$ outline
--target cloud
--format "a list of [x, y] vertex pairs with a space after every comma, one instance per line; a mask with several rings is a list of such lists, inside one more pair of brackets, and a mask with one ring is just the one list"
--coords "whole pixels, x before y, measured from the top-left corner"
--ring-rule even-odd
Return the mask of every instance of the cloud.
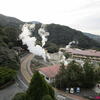
[[69, 26], [73, 28], [79, 29], [83, 31], [94, 32], [95, 34], [99, 34], [100, 31], [99, 30], [100, 22], [99, 24], [100, 13], [100, 0], [9, 0], [1, 0], [0, 3], [0, 13], [10, 16], [16, 17], [24, 21], [39, 21], [45, 23], [56, 23], [65, 25]]

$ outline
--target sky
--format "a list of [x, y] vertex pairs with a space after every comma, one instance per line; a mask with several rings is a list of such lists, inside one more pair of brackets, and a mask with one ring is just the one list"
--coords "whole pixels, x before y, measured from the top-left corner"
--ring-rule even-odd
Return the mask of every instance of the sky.
[[0, 0], [0, 13], [8, 16], [15, 17], [21, 20], [26, 22], [31, 21], [38, 21], [46, 24], [53, 23], [64, 25], [68, 26], [75, 29], [80, 30], [84, 32], [88, 32], [93, 34], [97, 34], [100, 35], [100, 0]]

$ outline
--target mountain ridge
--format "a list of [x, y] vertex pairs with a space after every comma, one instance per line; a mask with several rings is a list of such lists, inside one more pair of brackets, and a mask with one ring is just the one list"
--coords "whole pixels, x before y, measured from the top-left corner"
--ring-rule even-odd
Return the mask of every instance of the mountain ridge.
[[97, 35], [89, 33], [84, 32], [83, 34], [91, 38], [92, 39], [93, 39], [100, 43], [100, 35]]
[[[56, 24], [47, 24], [47, 31], [51, 34], [48, 37], [48, 42], [45, 44], [48, 45], [49, 43], [53, 43], [60, 47], [60, 46], [64, 46], [68, 44], [70, 42], [74, 40], [79, 42], [78, 47], [81, 48], [88, 49], [86, 48], [91, 48], [100, 47], [100, 43], [99, 43], [96, 41], [87, 36], [82, 32], [71, 28], [67, 26]], [[18, 37], [18, 36], [21, 32], [21, 28], [20, 25], [22, 25], [26, 22], [23, 22], [20, 20], [16, 18], [7, 16], [0, 14], [0, 26], [2, 26], [6, 27], [7, 31], [6, 29], [6, 35], [10, 35], [11, 33], [12, 37], [15, 37], [13, 36], [16, 35], [16, 42]], [[38, 30], [41, 26], [41, 23], [37, 21], [32, 21], [27, 23], [36, 23], [36, 27], [34, 32], [32, 33], [34, 37], [35, 36], [36, 36], [38, 41], [41, 41], [41, 39], [39, 35], [38, 34]], [[15, 28], [12, 33], [11, 30], [12, 26], [13, 27]], [[15, 40], [12, 38], [13, 42]], [[12, 41], [8, 39], [10, 42]], [[18, 32], [15, 31], [18, 30]], [[11, 38], [11, 36], [8, 37]]]
[[3, 15], [4, 14], [0, 14], [0, 26], [8, 26], [6, 25], [13, 26], [17, 26], [24, 23], [24, 22], [16, 18]]

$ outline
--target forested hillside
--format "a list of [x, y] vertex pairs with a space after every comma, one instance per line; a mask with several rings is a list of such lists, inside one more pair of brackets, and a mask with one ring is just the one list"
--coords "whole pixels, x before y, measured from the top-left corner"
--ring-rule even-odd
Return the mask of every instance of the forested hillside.
[[96, 35], [88, 33], [85, 33], [83, 34], [94, 40], [100, 43], [100, 35]]
[[[55, 24], [48, 24], [47, 26], [47, 30], [50, 34], [48, 37], [48, 42], [45, 44], [47, 45], [52, 43], [57, 45], [58, 46], [62, 46], [60, 47], [65, 46], [70, 42], [74, 40], [74, 41], [78, 41], [78, 43], [77, 47], [85, 49], [92, 48], [99, 48], [100, 47], [100, 43], [99, 43], [85, 35], [80, 31], [78, 31], [69, 27], [61, 25]], [[41, 39], [37, 33], [39, 31], [36, 31], [40, 28], [41, 24], [37, 24], [36, 27], [35, 32], [33, 32], [33, 36], [35, 36], [40, 40]]]
[[0, 26], [6, 26], [19, 27], [19, 25], [23, 24], [24, 23], [20, 20], [16, 18], [7, 16], [0, 14]]
[[19, 66], [19, 62], [18, 57], [16, 53], [12, 48], [16, 46], [17, 46], [17, 42], [18, 32], [17, 34], [18, 30], [16, 28], [8, 27], [0, 27], [0, 66], [3, 67], [8, 67], [14, 69], [18, 69]]
[[20, 24], [21, 26], [23, 22], [22, 22], [19, 20], [15, 18], [5, 16], [0, 14], [0, 67], [8, 67], [14, 69], [18, 69], [19, 67], [19, 61], [18, 56], [14, 50], [12, 48], [17, 46], [18, 44], [18, 40], [17, 42], [18, 38], [18, 34], [19, 35], [21, 31], [20, 28]]

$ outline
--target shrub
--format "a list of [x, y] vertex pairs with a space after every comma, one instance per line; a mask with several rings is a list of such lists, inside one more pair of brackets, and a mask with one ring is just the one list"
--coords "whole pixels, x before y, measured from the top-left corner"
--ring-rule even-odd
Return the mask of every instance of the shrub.
[[48, 46], [46, 48], [49, 53], [54, 53], [59, 51], [59, 49], [57, 45], [53, 43], [52, 43], [48, 44]]
[[4, 67], [0, 67], [0, 86], [4, 85], [5, 84], [10, 81], [13, 81], [15, 79], [16, 75], [16, 71], [9, 68]]
[[66, 58], [67, 60], [71, 55], [69, 53], [65, 52], [64, 55]]
[[44, 100], [53, 100], [51, 96], [50, 95], [46, 95], [41, 99]]
[[26, 100], [26, 94], [24, 93], [17, 93], [12, 100]]

